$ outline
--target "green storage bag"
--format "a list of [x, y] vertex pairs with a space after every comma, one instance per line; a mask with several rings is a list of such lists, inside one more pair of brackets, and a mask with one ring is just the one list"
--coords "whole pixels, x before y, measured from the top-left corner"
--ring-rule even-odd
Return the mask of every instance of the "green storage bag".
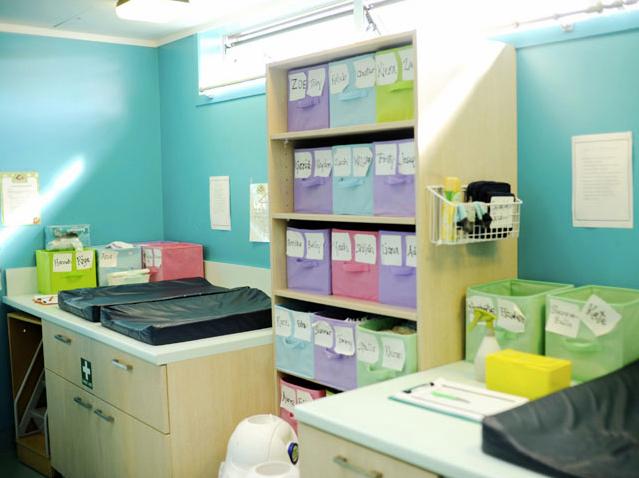
[[96, 265], [94, 249], [86, 248], [78, 253], [74, 250], [36, 250], [36, 262], [39, 294], [56, 294], [60, 291], [91, 287], [96, 287]]
[[568, 289], [572, 289], [572, 285], [557, 283], [513, 279], [496, 281], [467, 288], [466, 307], [466, 350], [465, 357], [467, 361], [473, 362], [482, 340], [486, 333], [486, 326], [480, 323], [471, 330], [471, 325], [474, 315], [474, 308], [480, 308], [486, 310], [496, 316], [495, 329], [495, 335], [502, 349], [510, 348], [523, 352], [538, 354], [543, 354], [544, 348], [544, 330], [546, 295], [552, 292], [562, 291]]
[[[394, 378], [403, 375], [417, 372], [417, 336], [414, 323], [392, 318], [374, 318], [358, 324], [356, 332], [357, 354], [357, 383], [358, 387]], [[391, 331], [394, 326], [403, 326], [412, 330], [410, 334], [402, 334]]]
[[546, 355], [570, 360], [572, 364], [572, 378], [579, 381], [590, 380], [614, 371], [634, 361], [639, 359], [639, 290], [588, 285], [559, 293], [550, 294], [547, 298], [546, 339]]
[[415, 70], [414, 49], [412, 45], [376, 52], [375, 57], [377, 70], [376, 87], [376, 122], [386, 122], [414, 119], [414, 80]]

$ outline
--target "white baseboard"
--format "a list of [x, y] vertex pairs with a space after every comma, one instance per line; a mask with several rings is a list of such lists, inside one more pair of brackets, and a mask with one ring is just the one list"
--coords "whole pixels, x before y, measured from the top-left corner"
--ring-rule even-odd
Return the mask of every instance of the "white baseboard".
[[208, 281], [215, 285], [223, 287], [227, 287], [250, 286], [261, 290], [271, 296], [271, 273], [270, 269], [208, 261], [205, 261], [205, 276]]

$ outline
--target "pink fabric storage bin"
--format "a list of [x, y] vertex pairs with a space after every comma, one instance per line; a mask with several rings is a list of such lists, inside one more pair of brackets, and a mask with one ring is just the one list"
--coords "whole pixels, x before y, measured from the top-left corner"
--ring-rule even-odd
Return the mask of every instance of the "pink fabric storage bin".
[[280, 377], [280, 417], [292, 426], [297, 434], [297, 421], [294, 414], [293, 407], [297, 405], [325, 397], [327, 393], [325, 389], [308, 382], [291, 378], [284, 379]]
[[332, 289], [333, 295], [342, 296], [373, 301], [378, 301], [379, 295], [379, 232], [332, 229]]
[[171, 280], [196, 277], [204, 277], [203, 246], [199, 244], [180, 242], [157, 241], [138, 244], [142, 247], [143, 266], [151, 271], [150, 281], [155, 282], [165, 280]]

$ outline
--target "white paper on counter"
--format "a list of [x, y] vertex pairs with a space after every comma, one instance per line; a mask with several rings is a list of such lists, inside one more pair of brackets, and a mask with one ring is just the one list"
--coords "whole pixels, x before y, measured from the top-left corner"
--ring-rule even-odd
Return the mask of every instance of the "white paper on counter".
[[572, 137], [572, 195], [573, 227], [633, 228], [633, 190], [632, 167], [632, 132], [618, 133], [576, 136]]
[[231, 230], [230, 199], [230, 185], [228, 176], [215, 176], [209, 178], [210, 192], [210, 215], [211, 229], [216, 230]]

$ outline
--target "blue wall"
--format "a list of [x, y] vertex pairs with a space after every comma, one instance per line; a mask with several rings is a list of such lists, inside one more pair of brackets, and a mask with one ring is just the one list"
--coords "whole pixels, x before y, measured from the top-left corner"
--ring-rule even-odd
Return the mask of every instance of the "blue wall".
[[633, 155], [637, 159], [639, 136], [639, 99], [637, 50], [639, 46], [639, 29], [625, 32], [518, 49], [518, 65], [519, 192], [523, 200], [521, 236], [519, 242], [519, 275], [525, 278], [562, 281], [579, 284], [594, 283], [639, 288], [639, 274], [635, 271], [639, 260], [639, 231], [637, 227], [639, 168], [634, 163], [634, 229], [591, 229], [572, 227], [571, 135], [632, 131], [634, 140]]
[[[262, 267], [269, 267], [268, 244], [249, 242], [249, 186], [251, 179], [255, 182], [267, 182], [266, 121], [265, 96], [261, 95], [202, 106], [198, 96], [197, 35], [160, 47], [160, 81], [164, 210], [165, 239], [190, 241], [205, 244], [206, 260]], [[209, 210], [209, 176], [230, 176], [232, 231], [214, 231], [210, 229]]]
[[[89, 223], [92, 227], [92, 239], [95, 244], [119, 240], [130, 241], [163, 238], [158, 67], [158, 52], [154, 49], [90, 42], [0, 33], [0, 171], [37, 170], [40, 174], [40, 191], [45, 195], [58, 188], [61, 172], [77, 171], [77, 179], [53, 196], [42, 212], [42, 224]], [[26, 226], [10, 231], [0, 226], [0, 268], [34, 266], [34, 249], [43, 247], [43, 226]], [[0, 329], [0, 448], [10, 443], [12, 422], [7, 351], [6, 324], [2, 312]]]

